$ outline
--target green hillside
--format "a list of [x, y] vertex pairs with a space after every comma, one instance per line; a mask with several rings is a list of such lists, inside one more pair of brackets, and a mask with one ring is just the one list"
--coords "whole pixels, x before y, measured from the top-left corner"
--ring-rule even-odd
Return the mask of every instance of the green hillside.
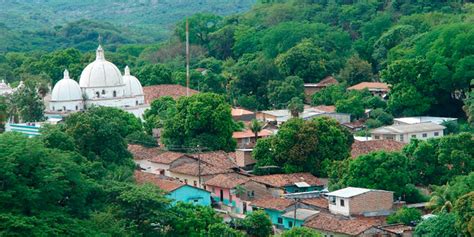
[[59, 0], [15, 0], [11, 1], [2, 1], [0, 12], [0, 19], [6, 26], [22, 30], [29, 29], [47, 28], [53, 25], [59, 25], [76, 20], [83, 19], [90, 19], [94, 20], [107, 21], [117, 25], [121, 25], [126, 28], [132, 28], [145, 29], [150, 33], [154, 34], [167, 32], [174, 24], [178, 20], [186, 16], [201, 12], [208, 12], [220, 15], [227, 15], [247, 10], [251, 7], [255, 0], [239, 0], [235, 1], [221, 0], [131, 0], [85, 0], [81, 1]]

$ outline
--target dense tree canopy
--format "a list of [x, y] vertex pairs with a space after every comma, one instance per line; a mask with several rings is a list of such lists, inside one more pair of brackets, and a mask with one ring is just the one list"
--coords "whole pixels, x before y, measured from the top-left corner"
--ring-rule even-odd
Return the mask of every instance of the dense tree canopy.
[[325, 167], [333, 160], [342, 160], [348, 157], [350, 149], [353, 139], [349, 132], [334, 120], [326, 117], [322, 117], [307, 121], [296, 118], [290, 120], [283, 124], [278, 133], [272, 137], [258, 140], [257, 144], [253, 152], [254, 157], [257, 161], [256, 170], [258, 172], [260, 166], [276, 165], [282, 168], [284, 172], [288, 173], [299, 172], [310, 172], [319, 176], [326, 176]]
[[236, 141], [231, 137], [234, 130], [234, 123], [231, 116], [230, 109], [230, 105], [226, 103], [224, 97], [216, 94], [208, 93], [201, 93], [188, 97], [181, 97], [177, 102], [175, 115], [165, 122], [162, 138], [162, 142], [170, 149], [182, 147], [195, 147], [199, 145], [211, 150], [219, 150], [232, 151], [236, 145]]

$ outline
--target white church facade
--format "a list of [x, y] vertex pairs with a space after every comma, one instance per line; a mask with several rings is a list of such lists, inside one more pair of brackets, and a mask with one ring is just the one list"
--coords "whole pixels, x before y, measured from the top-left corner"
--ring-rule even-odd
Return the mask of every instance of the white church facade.
[[69, 77], [69, 73], [66, 69], [64, 73], [64, 78], [57, 82], [52, 91], [50, 100], [47, 106], [46, 115], [58, 115], [63, 116], [73, 112], [81, 111], [94, 106], [103, 106], [120, 108], [133, 114], [138, 117], [142, 117], [143, 113], [149, 106], [145, 101], [142, 85], [137, 78], [131, 75], [128, 66], [125, 68], [123, 76], [117, 67], [112, 63], [106, 60], [103, 48], [99, 45], [96, 54], [96, 59], [83, 70], [80, 77], [79, 83]]

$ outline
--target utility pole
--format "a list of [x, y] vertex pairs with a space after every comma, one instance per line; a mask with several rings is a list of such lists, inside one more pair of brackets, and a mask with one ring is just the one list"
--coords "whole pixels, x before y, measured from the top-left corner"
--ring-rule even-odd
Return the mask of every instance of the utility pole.
[[190, 77], [190, 58], [189, 41], [189, 25], [188, 18], [186, 18], [186, 95], [189, 96]]
[[201, 150], [200, 145], [197, 145], [198, 155], [197, 153], [198, 161], [198, 187], [201, 188], [201, 161], [200, 156]]

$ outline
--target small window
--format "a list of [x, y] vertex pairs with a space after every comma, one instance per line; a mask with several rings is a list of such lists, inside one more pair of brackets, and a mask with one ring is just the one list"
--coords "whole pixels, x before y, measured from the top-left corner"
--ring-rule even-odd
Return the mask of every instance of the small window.
[[100, 93], [98, 92], [96, 92], [96, 97], [99, 98], [100, 98]]
[[136, 105], [138, 105], [138, 101], [136, 101]]
[[104, 91], [106, 90], [102, 90], [102, 93], [104, 96], [106, 92]]
[[193, 184], [196, 188], [197, 186], [197, 181], [193, 181]]
[[439, 132], [434, 132], [434, 136], [439, 136]]
[[64, 106], [63, 105], [63, 110], [66, 111], [66, 107]]
[[113, 91], [113, 97], [116, 97], [117, 95], [116, 91]]
[[376, 135], [375, 134], [374, 139], [380, 139], [380, 136]]
[[185, 184], [188, 184], [188, 180], [186, 179], [184, 179]]
[[415, 135], [410, 136], [413, 138], [417, 138], [417, 136]]
[[283, 219], [280, 217], [278, 217], [278, 221], [277, 219], [278, 224], [282, 224], [283, 223]]
[[55, 109], [54, 105], [52, 108], [53, 112]]
[[343, 199], [341, 199], [340, 202], [340, 206], [344, 207], [345, 205], [345, 203]]
[[78, 106], [76, 104], [75, 109], [78, 110]]
[[293, 223], [294, 222], [290, 221], [288, 223], [289, 228], [292, 228], [293, 227]]
[[422, 136], [424, 138], [426, 138], [427, 137], [427, 133], [423, 133]]
[[404, 139], [404, 135], [400, 135], [400, 141], [402, 141], [403, 143]]
[[193, 202], [197, 203], [199, 200], [198, 199], [194, 199]]

